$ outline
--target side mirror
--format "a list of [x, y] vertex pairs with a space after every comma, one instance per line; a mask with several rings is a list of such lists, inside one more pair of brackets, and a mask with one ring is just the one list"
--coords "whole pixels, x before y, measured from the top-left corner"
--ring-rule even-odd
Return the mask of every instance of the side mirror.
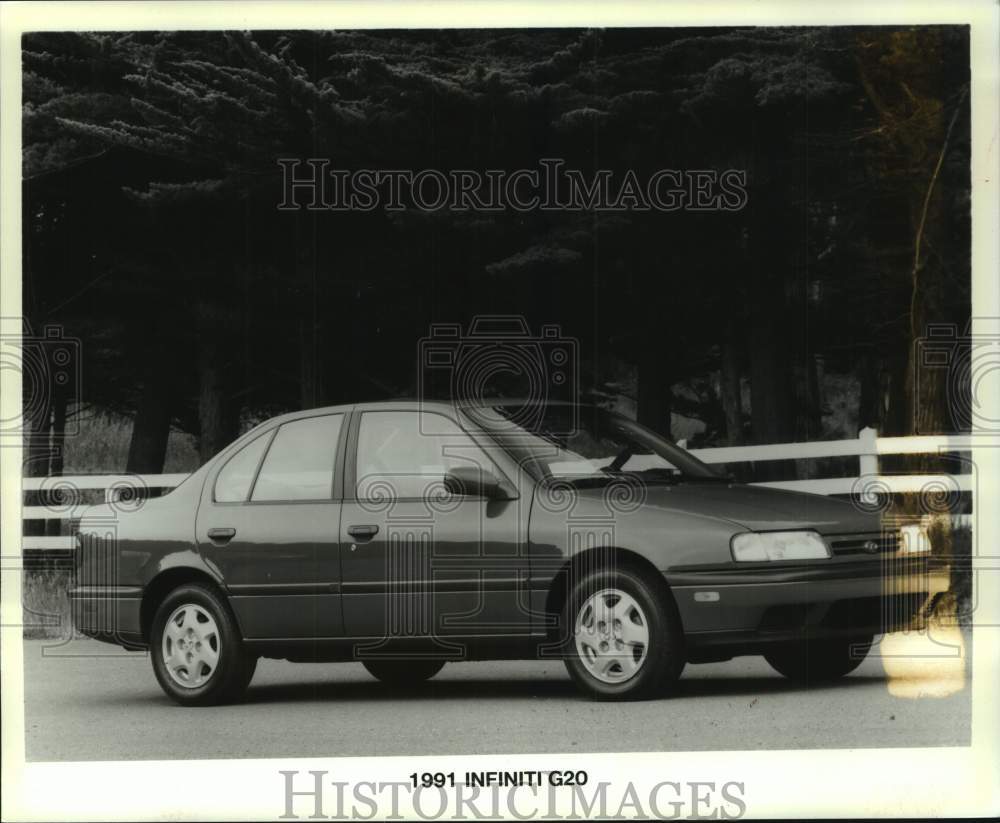
[[508, 495], [503, 488], [500, 479], [490, 472], [473, 466], [458, 466], [447, 472], [444, 478], [444, 484], [447, 491], [455, 495], [473, 497], [481, 497], [489, 499], [506, 499]]

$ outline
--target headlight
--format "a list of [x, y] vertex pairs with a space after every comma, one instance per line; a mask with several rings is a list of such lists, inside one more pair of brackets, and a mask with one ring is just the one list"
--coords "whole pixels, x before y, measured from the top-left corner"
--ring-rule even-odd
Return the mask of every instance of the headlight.
[[830, 554], [827, 545], [817, 533], [812, 531], [789, 531], [783, 532], [744, 533], [734, 536], [731, 541], [731, 549], [734, 560], [744, 562], [779, 561], [828, 558]]

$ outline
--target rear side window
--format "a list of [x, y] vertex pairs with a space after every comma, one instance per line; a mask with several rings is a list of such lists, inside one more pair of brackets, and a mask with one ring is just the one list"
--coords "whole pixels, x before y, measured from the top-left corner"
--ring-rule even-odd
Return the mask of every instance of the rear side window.
[[287, 423], [278, 428], [259, 472], [251, 497], [251, 501], [298, 501], [331, 499], [337, 443], [343, 419], [343, 414], [312, 417]]
[[220, 472], [215, 482], [214, 499], [218, 502], [242, 502], [246, 500], [261, 458], [270, 439], [270, 432], [257, 438], [244, 447], [231, 458]]

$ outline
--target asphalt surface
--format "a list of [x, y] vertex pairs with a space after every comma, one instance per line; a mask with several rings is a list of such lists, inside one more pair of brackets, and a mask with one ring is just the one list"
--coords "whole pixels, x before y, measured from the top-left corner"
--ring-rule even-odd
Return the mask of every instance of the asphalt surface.
[[176, 707], [159, 689], [147, 657], [84, 639], [58, 646], [51, 641], [24, 641], [26, 757], [32, 761], [170, 759], [501, 753], [591, 752], [940, 746], [969, 745], [971, 712], [967, 661], [944, 660], [928, 667], [927, 658], [869, 657], [855, 673], [833, 685], [803, 688], [781, 678], [760, 658], [740, 658], [727, 663], [688, 665], [673, 697], [637, 703], [593, 703], [578, 694], [560, 662], [451, 663], [424, 686], [401, 690], [378, 683], [358, 664], [296, 664], [262, 659], [244, 704], [198, 709]]

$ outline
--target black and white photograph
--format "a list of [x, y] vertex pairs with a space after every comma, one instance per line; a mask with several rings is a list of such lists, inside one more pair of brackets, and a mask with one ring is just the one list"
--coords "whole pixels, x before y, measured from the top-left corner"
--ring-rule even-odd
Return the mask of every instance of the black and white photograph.
[[0, 12], [3, 81], [2, 383], [4, 819], [302, 819], [525, 820], [991, 816], [1000, 812], [997, 748], [1000, 396], [998, 4], [966, 1], [951, 8], [848, 3], [836, 15], [794, 6], [567, 5], [304, 3], [8, 3]]

